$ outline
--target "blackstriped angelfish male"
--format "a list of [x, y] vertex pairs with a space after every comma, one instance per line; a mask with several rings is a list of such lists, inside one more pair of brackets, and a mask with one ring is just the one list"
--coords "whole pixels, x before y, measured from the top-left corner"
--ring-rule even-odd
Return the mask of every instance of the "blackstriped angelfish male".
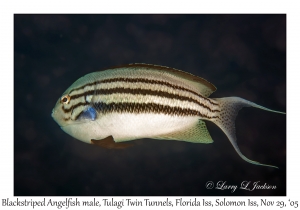
[[205, 120], [211, 121], [222, 129], [241, 158], [250, 163], [263, 166], [278, 167], [260, 163], [246, 158], [241, 152], [236, 142], [235, 127], [235, 119], [240, 108], [251, 106], [268, 111], [285, 114], [282, 112], [274, 111], [238, 97], [216, 98], [207, 98], [217, 89], [214, 85], [204, 79], [182, 71], [162, 66], [143, 64], [130, 64], [125, 66], [112, 68], [107, 70], [91, 73], [80, 78], [68, 88], [58, 100], [52, 112], [52, 117], [66, 133], [84, 142], [112, 148], [118, 148], [124, 146], [122, 142], [144, 138], [149, 138], [161, 140], [176, 140], [194, 143], [212, 143], [213, 141], [206, 127]]

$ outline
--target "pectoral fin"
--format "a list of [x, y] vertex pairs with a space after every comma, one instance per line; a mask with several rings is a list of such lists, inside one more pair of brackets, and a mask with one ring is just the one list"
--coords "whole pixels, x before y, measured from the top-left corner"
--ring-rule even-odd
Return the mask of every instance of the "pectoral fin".
[[93, 144], [104, 148], [111, 149], [124, 149], [128, 147], [133, 146], [133, 144], [127, 143], [116, 143], [113, 138], [112, 136], [108, 136], [108, 137], [99, 140], [91, 139], [91, 144]]
[[187, 127], [186, 127], [178, 131], [177, 131], [159, 136], [155, 137], [155, 139], [174, 140], [184, 141], [194, 143], [212, 143], [213, 141], [207, 129], [205, 122], [201, 120], [200, 120], [195, 124], [191, 126]]

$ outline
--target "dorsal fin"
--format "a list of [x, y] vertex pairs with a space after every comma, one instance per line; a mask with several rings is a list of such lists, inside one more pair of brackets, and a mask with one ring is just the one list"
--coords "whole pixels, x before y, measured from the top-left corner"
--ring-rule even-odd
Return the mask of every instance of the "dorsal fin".
[[213, 84], [202, 78], [186, 72], [176, 69], [164, 66], [150, 64], [138, 63], [132, 63], [134, 64], [129, 64], [110, 68], [110, 69], [135, 67], [136, 68], [147, 68], [151, 70], [155, 70], [167, 72], [167, 73], [175, 76], [185, 80], [188, 84], [198, 90], [199, 93], [204, 96], [207, 97], [213, 93], [216, 89], [216, 88]]

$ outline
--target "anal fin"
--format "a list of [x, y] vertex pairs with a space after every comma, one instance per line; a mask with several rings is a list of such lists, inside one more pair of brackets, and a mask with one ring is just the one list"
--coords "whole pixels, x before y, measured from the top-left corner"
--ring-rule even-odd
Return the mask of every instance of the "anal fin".
[[154, 137], [154, 139], [174, 140], [189, 142], [194, 143], [205, 143], [205, 144], [209, 143], [213, 143], [213, 141], [207, 129], [205, 122], [201, 120], [200, 120], [195, 124], [191, 126], [183, 128], [185, 129], [178, 130], [174, 132]]
[[111, 149], [123, 149], [127, 148], [131, 146], [133, 146], [133, 144], [127, 143], [116, 143], [113, 138], [112, 136], [108, 136], [108, 137], [99, 140], [91, 139], [91, 144], [93, 144], [104, 148]]

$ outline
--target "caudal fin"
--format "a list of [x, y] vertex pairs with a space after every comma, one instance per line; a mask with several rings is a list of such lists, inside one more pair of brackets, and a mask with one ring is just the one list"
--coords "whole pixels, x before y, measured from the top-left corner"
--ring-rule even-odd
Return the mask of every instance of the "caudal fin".
[[221, 110], [220, 115], [219, 113], [219, 118], [214, 118], [213, 122], [220, 127], [227, 136], [229, 139], [234, 148], [241, 158], [250, 163], [257, 165], [272, 167], [277, 168], [279, 167], [260, 163], [249, 159], [242, 154], [237, 144], [236, 138], [235, 127], [235, 120], [239, 110], [243, 107], [254, 107], [268, 111], [282, 114], [286, 114], [283, 112], [275, 111], [261, 106], [254, 103], [238, 97], [228, 97], [226, 98], [218, 98], [213, 100], [215, 100], [219, 103]]

